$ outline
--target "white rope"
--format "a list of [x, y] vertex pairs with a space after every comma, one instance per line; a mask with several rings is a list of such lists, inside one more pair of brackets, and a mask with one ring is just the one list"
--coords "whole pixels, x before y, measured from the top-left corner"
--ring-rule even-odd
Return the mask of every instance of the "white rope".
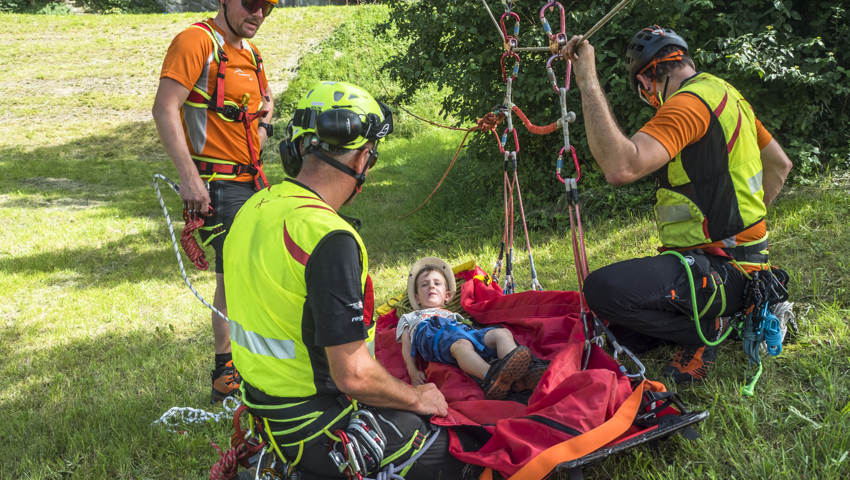
[[190, 407], [172, 407], [167, 411], [157, 420], [152, 423], [152, 425], [160, 424], [168, 431], [174, 433], [178, 427], [186, 425], [204, 423], [211, 421], [219, 422], [222, 420], [228, 420], [232, 419], [235, 412], [241, 405], [241, 401], [231, 396], [227, 396], [222, 402], [223, 411], [215, 414], [207, 411]]
[[196, 290], [188, 278], [184, 266], [170, 216], [160, 190], [158, 183], [158, 178], [167, 182], [173, 191], [179, 195], [179, 185], [164, 176], [160, 174], [155, 174], [153, 179], [155, 191], [165, 216], [180, 270], [183, 278], [185, 282], [194, 295], [206, 306], [224, 320], [230, 322], [229, 318], [204, 299]]

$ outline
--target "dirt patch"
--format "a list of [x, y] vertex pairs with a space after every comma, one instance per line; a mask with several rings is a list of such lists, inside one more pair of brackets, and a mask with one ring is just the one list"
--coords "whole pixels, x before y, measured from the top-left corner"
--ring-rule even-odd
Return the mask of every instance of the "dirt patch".
[[19, 182], [23, 185], [48, 190], [65, 190], [76, 191], [85, 190], [91, 188], [90, 184], [65, 178], [39, 177], [24, 178]]

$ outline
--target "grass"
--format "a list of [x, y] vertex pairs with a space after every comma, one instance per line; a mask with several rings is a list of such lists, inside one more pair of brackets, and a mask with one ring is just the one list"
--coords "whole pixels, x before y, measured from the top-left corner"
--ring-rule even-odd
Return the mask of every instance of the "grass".
[[[177, 177], [159, 144], [149, 113], [161, 60], [172, 36], [203, 15], [49, 17], [0, 15], [4, 104], [0, 109], [0, 325], [0, 374], [9, 381], [0, 396], [0, 478], [204, 478], [217, 457], [207, 442], [227, 443], [231, 429], [221, 424], [190, 425], [185, 436], [150, 425], [171, 406], [207, 407], [213, 338], [207, 311], [183, 285], [150, 179], [155, 172]], [[712, 414], [698, 429], [704, 438], [692, 444], [680, 438], [662, 444], [659, 451], [641, 446], [585, 470], [590, 479], [799, 479], [850, 478], [850, 418], [845, 407], [850, 401], [850, 326], [850, 240], [850, 178], [832, 174], [806, 187], [788, 188], [769, 212], [774, 262], [791, 272], [801, 331], [780, 357], [768, 359], [754, 399], [741, 397], [738, 389], [750, 376], [740, 344], [728, 343], [721, 347], [722, 363], [705, 384], [680, 390], [687, 404]], [[408, 266], [419, 256], [436, 254], [454, 263], [474, 258], [489, 271], [501, 237], [501, 192], [470, 191], [455, 170], [434, 198], [416, 215], [401, 217], [418, 206], [441, 177], [462, 136], [414, 123], [402, 115], [399, 134], [382, 146], [377, 168], [348, 214], [361, 217], [379, 302], [404, 289]], [[383, 9], [364, 9], [363, 19], [350, 8], [281, 9], [264, 25], [257, 42], [266, 60], [279, 106], [319, 76], [362, 81], [378, 92], [363, 46], [368, 24], [387, 15]], [[623, 259], [653, 254], [657, 240], [651, 219], [639, 214], [606, 220], [584, 210], [586, 239], [592, 269]], [[576, 289], [567, 229], [530, 232], [540, 282], [548, 289]], [[437, 117], [439, 92], [433, 89], [422, 91], [411, 108], [432, 118]], [[644, 358], [652, 377], [659, 378], [672, 352], [660, 349]], [[211, 272], [188, 272], [201, 293], [210, 299], [215, 284]], [[518, 287], [529, 288], [528, 261], [523, 248], [517, 248]], [[376, 60], [396, 48], [396, 39], [371, 43]], [[272, 182], [283, 179], [273, 147], [266, 153]], [[346, 36], [356, 30], [360, 36], [357, 56]], [[163, 192], [173, 213], [180, 204], [176, 195]]]

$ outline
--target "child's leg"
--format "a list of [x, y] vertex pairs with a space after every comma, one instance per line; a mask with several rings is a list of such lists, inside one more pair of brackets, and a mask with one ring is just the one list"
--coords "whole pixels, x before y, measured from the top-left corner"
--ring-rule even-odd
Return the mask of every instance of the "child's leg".
[[456, 360], [463, 371], [480, 379], [483, 380], [490, 366], [488, 363], [481, 358], [470, 341], [465, 339], [459, 339], [450, 346], [450, 350], [452, 357]]
[[512, 351], [518, 347], [510, 331], [504, 328], [496, 328], [486, 332], [484, 338], [484, 342], [487, 347], [496, 350], [499, 359], [503, 358]]

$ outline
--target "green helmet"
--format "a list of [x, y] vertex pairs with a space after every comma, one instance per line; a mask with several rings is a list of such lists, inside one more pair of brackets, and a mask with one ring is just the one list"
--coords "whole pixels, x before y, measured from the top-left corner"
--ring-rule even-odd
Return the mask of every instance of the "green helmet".
[[301, 137], [305, 154], [308, 149], [318, 147], [331, 151], [358, 149], [369, 141], [378, 142], [393, 130], [392, 114], [389, 107], [373, 98], [366, 90], [346, 82], [331, 82], [325, 81], [316, 83], [298, 103], [296, 112], [293, 116], [291, 140], [294, 144]]

